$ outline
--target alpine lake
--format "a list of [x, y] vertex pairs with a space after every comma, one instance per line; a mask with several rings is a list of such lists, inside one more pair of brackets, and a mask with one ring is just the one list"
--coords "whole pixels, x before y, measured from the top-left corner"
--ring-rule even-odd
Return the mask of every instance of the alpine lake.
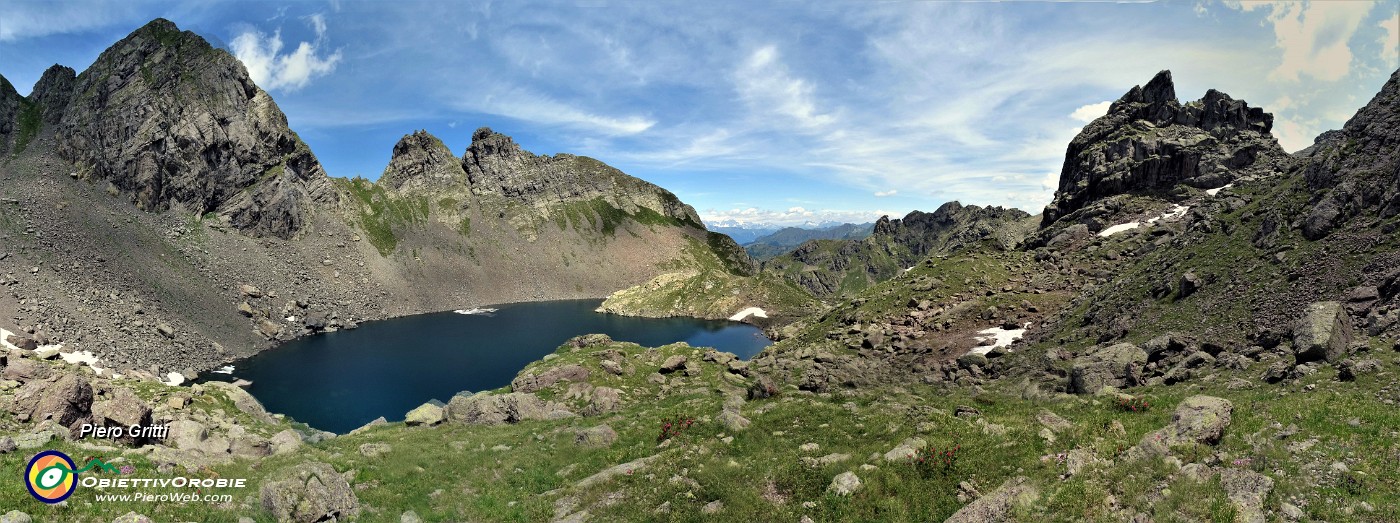
[[231, 372], [205, 374], [204, 381], [251, 381], [246, 389], [271, 412], [280, 413], [319, 429], [342, 434], [382, 416], [391, 421], [401, 421], [405, 413], [430, 400], [448, 401], [456, 393], [489, 390], [506, 386], [524, 366], [551, 353], [573, 336], [599, 333], [648, 348], [682, 341], [696, 347], [710, 347], [748, 359], [772, 343], [756, 326], [731, 321], [688, 318], [639, 318], [594, 312], [602, 301], [594, 299], [503, 304], [470, 311], [430, 313], [364, 323], [357, 329], [319, 334], [294, 340], [231, 364]]

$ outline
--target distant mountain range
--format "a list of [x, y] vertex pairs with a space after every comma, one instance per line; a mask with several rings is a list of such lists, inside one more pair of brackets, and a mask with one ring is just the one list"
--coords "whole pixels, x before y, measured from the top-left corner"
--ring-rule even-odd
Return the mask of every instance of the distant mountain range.
[[810, 240], [858, 240], [870, 236], [875, 226], [874, 222], [860, 224], [851, 224], [847, 223], [816, 228], [785, 227], [767, 235], [757, 238], [750, 242], [740, 242], [751, 257], [759, 260], [767, 260], [785, 253]]

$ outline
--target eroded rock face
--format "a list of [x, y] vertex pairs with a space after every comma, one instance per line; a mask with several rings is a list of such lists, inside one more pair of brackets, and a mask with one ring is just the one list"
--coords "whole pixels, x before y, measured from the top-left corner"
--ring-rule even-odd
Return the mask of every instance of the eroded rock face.
[[1118, 194], [1166, 190], [1179, 183], [1203, 189], [1220, 187], [1246, 175], [1279, 172], [1289, 165], [1289, 158], [1270, 133], [1273, 122], [1272, 115], [1213, 89], [1198, 101], [1182, 104], [1177, 100], [1170, 71], [1162, 71], [1144, 86], [1136, 86], [1111, 105], [1108, 114], [1087, 125], [1068, 147], [1055, 199], [1044, 211], [1042, 226], [1046, 226], [1096, 200]]
[[1338, 131], [1330, 131], [1319, 136], [1313, 146], [1297, 153], [1301, 160], [1300, 167], [1308, 185], [1317, 194], [1313, 199], [1301, 225], [1304, 236], [1313, 241], [1329, 235], [1337, 226], [1366, 209], [1378, 209], [1381, 217], [1390, 217], [1400, 214], [1400, 96], [1400, 70], [1397, 70], [1369, 103], [1361, 109]]
[[404, 137], [394, 146], [391, 160], [377, 183], [391, 189], [400, 191], [437, 188], [468, 183], [466, 173], [461, 162], [441, 140], [425, 131], [420, 130]]
[[639, 207], [649, 208], [664, 216], [699, 227], [701, 222], [695, 210], [664, 189], [644, 181], [629, 176], [592, 158], [564, 154], [541, 156], [525, 151], [508, 136], [484, 127], [473, 132], [472, 142], [461, 159], [472, 193], [479, 196], [508, 198], [532, 206], [549, 202], [601, 199], [613, 207], [629, 213], [637, 213]]
[[264, 484], [261, 490], [261, 504], [279, 521], [289, 521], [309, 523], [324, 521], [343, 521], [359, 515], [359, 500], [346, 479], [332, 467], [326, 463], [312, 462], [300, 465], [286, 478]]
[[44, 102], [46, 117], [58, 115], [56, 134], [58, 154], [80, 166], [83, 176], [110, 182], [145, 210], [180, 207], [198, 214], [217, 212], [234, 226], [252, 235], [290, 238], [304, 225], [315, 201], [333, 201], [337, 194], [310, 149], [288, 128], [286, 118], [269, 96], [255, 85], [238, 59], [212, 46], [193, 32], [182, 32], [168, 20], [158, 19], [135, 31], [100, 55], [90, 68], [70, 82], [62, 70], [50, 69], [31, 97]]

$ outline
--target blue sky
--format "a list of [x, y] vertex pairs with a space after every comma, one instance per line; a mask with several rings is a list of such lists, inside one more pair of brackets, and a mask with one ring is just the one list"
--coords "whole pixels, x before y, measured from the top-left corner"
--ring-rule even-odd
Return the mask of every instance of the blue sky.
[[808, 221], [859, 221], [935, 208], [945, 201], [1018, 207], [1035, 214], [1051, 199], [1066, 145], [1083, 123], [1104, 112], [1108, 103], [1162, 69], [1172, 69], [1180, 98], [1194, 100], [1213, 87], [1276, 114], [1275, 134], [1289, 151], [1305, 147], [1322, 131], [1339, 127], [1374, 94], [1400, 62], [1400, 0], [1301, 2], [1040, 3], [874, 2], [472, 2], [374, 1], [226, 2], [36, 2], [9, 0], [0, 5], [0, 72], [26, 94], [45, 68], [56, 62], [82, 70], [107, 46], [154, 17], [165, 17], [239, 56], [333, 176], [379, 176], [400, 136], [426, 128], [460, 155], [476, 127], [489, 125], [537, 153], [567, 152], [592, 156], [675, 192], [710, 221], [733, 219], [787, 224]]

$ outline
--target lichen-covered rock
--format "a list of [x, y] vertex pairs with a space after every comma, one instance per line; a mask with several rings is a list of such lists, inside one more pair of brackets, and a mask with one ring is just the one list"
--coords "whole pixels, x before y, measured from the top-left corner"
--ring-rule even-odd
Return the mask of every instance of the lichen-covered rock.
[[499, 395], [482, 392], [470, 396], [458, 395], [449, 402], [446, 411], [447, 420], [458, 423], [484, 425], [496, 425], [526, 420], [555, 419], [574, 415], [561, 405], [542, 400], [532, 394], [522, 393], [512, 393]]
[[580, 430], [575, 433], [575, 444], [585, 447], [605, 447], [611, 445], [618, 440], [618, 434], [609, 426], [605, 424]]
[[1349, 323], [1344, 307], [1338, 302], [1315, 302], [1308, 306], [1294, 327], [1293, 340], [1295, 357], [1299, 363], [1322, 360], [1333, 362], [1340, 360], [1346, 353], [1346, 349], [1353, 339]]
[[1252, 471], [1233, 468], [1225, 468], [1220, 470], [1220, 483], [1236, 511], [1235, 521], [1239, 523], [1263, 523], [1267, 521], [1264, 510], [1264, 503], [1274, 484], [1272, 478]]
[[1015, 477], [1004, 482], [1000, 487], [962, 508], [945, 521], [945, 523], [996, 523], [1012, 521], [1012, 514], [1017, 506], [1028, 505], [1036, 502], [1040, 496], [1039, 490], [1024, 477]]
[[585, 368], [576, 364], [572, 364], [548, 369], [538, 373], [526, 373], [516, 377], [511, 384], [512, 392], [527, 393], [550, 387], [562, 381], [579, 382], [586, 381], [591, 373]]
[[409, 426], [417, 426], [421, 425], [432, 426], [441, 423], [446, 419], [445, 412], [445, 404], [435, 400], [424, 404], [412, 410], [405, 415], [405, 424]]
[[832, 493], [838, 496], [848, 496], [852, 495], [862, 487], [862, 482], [853, 472], [847, 471], [835, 476], [829, 485], [827, 490]]
[[328, 464], [317, 462], [311, 462], [298, 465], [282, 479], [265, 483], [261, 489], [261, 504], [276, 520], [306, 523], [329, 521], [340, 521], [355, 518], [359, 513], [359, 501], [345, 477]]
[[1138, 459], [1154, 456], [1166, 456], [1172, 447], [1191, 444], [1215, 445], [1220, 441], [1231, 422], [1233, 405], [1230, 401], [1215, 397], [1198, 395], [1186, 398], [1174, 410], [1171, 422], [1167, 426], [1145, 435], [1137, 446], [1129, 450], [1127, 454], [1130, 459]]
[[1120, 343], [1111, 346], [1095, 350], [1086, 356], [1076, 359], [1071, 370], [1070, 383], [1071, 391], [1077, 393], [1093, 393], [1106, 386], [1121, 388], [1140, 384], [1143, 366], [1147, 361], [1147, 353], [1140, 348], [1129, 343]]

